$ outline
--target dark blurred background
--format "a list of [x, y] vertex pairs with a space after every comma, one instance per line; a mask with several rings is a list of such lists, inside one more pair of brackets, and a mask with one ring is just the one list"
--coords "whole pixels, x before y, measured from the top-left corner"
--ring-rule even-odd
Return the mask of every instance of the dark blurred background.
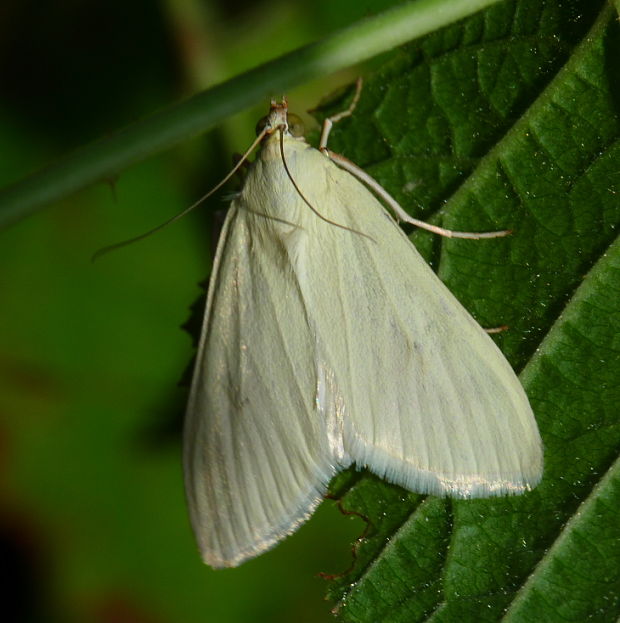
[[[331, 620], [319, 571], [338, 573], [350, 564], [350, 541], [362, 532], [362, 521], [344, 517], [327, 501], [308, 525], [278, 548], [236, 570], [214, 572], [201, 563], [188, 525], [180, 469], [180, 429], [186, 389], [178, 386], [194, 354], [191, 336], [181, 328], [202, 291], [197, 284], [208, 276], [217, 225], [226, 210], [221, 197], [163, 232], [92, 264], [89, 258], [101, 246], [144, 232], [189, 205], [223, 176], [234, 152], [242, 152], [253, 138], [255, 121], [266, 112], [267, 102], [256, 102], [256, 108], [233, 117], [215, 131], [131, 168], [117, 178], [70, 197], [0, 233], [0, 554], [4, 613], [17, 622], [175, 623], [252, 621], [311, 622]], [[191, 94], [396, 2], [369, 0], [262, 1], [180, 0], [89, 0], [4, 0], [0, 6], [0, 185], [5, 186], [69, 150]], [[288, 93], [292, 108], [302, 112], [357, 75], [355, 68]]]

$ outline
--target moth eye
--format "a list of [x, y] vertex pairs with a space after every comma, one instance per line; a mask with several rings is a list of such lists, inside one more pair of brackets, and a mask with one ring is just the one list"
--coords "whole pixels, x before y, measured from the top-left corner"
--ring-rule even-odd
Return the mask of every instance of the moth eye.
[[269, 120], [269, 115], [266, 115], [259, 120], [256, 125], [255, 132], [257, 136], [260, 135], [267, 125]]
[[293, 114], [288, 114], [287, 118], [288, 124], [288, 128], [291, 135], [295, 137], [302, 137], [304, 134], [304, 130], [305, 130], [303, 122], [297, 115]]

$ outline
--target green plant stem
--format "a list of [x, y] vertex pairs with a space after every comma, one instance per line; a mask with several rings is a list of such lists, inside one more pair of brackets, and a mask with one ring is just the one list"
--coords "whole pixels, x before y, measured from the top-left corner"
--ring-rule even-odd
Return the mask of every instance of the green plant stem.
[[499, 0], [414, 0], [358, 22], [319, 41], [294, 51], [211, 88], [68, 154], [47, 167], [0, 191], [0, 227], [9, 225], [45, 206], [95, 182], [113, 179], [128, 166], [211, 128], [223, 119], [272, 94], [363, 61], [474, 13]]

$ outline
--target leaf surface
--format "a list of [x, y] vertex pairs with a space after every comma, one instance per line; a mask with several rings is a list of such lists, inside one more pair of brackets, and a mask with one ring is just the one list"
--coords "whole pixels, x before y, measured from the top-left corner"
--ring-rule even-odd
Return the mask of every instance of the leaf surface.
[[483, 326], [510, 326], [495, 339], [520, 375], [535, 412], [545, 444], [545, 476], [539, 488], [521, 497], [470, 501], [453, 501], [411, 494], [366, 474], [346, 473], [332, 485], [344, 508], [368, 519], [368, 533], [358, 544], [353, 568], [332, 584], [329, 593], [342, 620], [355, 622], [476, 621], [615, 621], [620, 613], [620, 532], [614, 510], [620, 502], [618, 405], [620, 401], [620, 316], [618, 309], [620, 250], [616, 230], [620, 215], [618, 88], [620, 31], [616, 13], [605, 3], [524, 1], [499, 4], [474, 17], [427, 37], [388, 62], [367, 82], [357, 115], [342, 124], [331, 147], [364, 166], [415, 216], [466, 232], [512, 228], [512, 236], [488, 241], [437, 240], [425, 233], [414, 233], [414, 240], [445, 282]]

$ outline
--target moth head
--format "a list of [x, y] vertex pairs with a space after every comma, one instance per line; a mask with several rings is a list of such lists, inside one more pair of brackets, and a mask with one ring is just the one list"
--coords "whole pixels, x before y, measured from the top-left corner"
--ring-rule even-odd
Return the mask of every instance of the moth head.
[[304, 133], [304, 126], [302, 120], [296, 115], [288, 112], [288, 104], [286, 98], [283, 97], [279, 103], [274, 100], [271, 101], [270, 112], [258, 121], [256, 128], [256, 132], [257, 136], [263, 133], [267, 135], [271, 134], [280, 128], [284, 133], [292, 136], [296, 138], [303, 137]]

